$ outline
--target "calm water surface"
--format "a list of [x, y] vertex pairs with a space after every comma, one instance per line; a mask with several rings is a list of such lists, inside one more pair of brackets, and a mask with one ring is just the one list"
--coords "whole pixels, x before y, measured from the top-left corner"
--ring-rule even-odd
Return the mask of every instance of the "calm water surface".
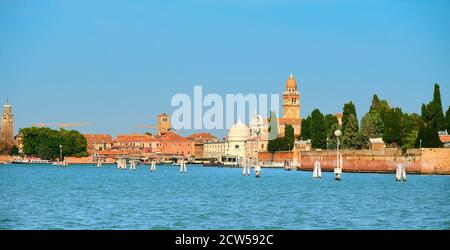
[[356, 174], [344, 173], [342, 182], [335, 182], [333, 173], [325, 173], [322, 179], [313, 179], [311, 172], [289, 171], [278, 169], [262, 169], [262, 178], [242, 176], [241, 169], [188, 166], [187, 174], [180, 174], [177, 166], [157, 166], [157, 172], [149, 172], [149, 166], [141, 166], [135, 171], [119, 170], [113, 165], [97, 168], [93, 165], [72, 165], [66, 168], [49, 165], [0, 165], [0, 229], [450, 229], [450, 176], [428, 176], [408, 175], [408, 182], [396, 182], [393, 174]]

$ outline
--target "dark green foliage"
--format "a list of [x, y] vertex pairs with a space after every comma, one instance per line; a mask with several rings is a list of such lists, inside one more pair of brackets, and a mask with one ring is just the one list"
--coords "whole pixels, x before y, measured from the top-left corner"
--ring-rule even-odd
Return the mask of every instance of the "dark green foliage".
[[446, 112], [444, 126], [445, 124], [445, 128], [450, 134], [450, 106], [449, 106]]
[[[344, 104], [342, 122], [342, 128], [344, 132], [347, 125], [348, 121], [350, 115], [353, 115], [357, 121], [357, 115], [355, 106], [351, 100], [349, 103]], [[359, 126], [358, 127], [359, 129]]]
[[19, 155], [19, 148], [18, 150], [17, 146], [14, 145], [10, 153], [11, 155], [15, 156]]
[[310, 134], [311, 140], [311, 144], [313, 148], [324, 149], [326, 149], [326, 144], [327, 132], [325, 126], [325, 119], [322, 113], [317, 109], [315, 109], [311, 114]]
[[327, 149], [336, 149], [337, 147], [337, 139], [335, 135], [335, 131], [341, 128], [339, 126], [338, 124], [333, 124], [327, 135], [328, 140], [327, 141]]
[[381, 118], [381, 116], [379, 112], [375, 112], [373, 109], [372, 112], [366, 113], [363, 117], [362, 121], [361, 122], [361, 128], [360, 130], [362, 142], [361, 143], [363, 148], [369, 148], [369, 139], [372, 138], [380, 138], [383, 136], [384, 128], [384, 124]]
[[333, 125], [338, 124], [338, 120], [336, 116], [332, 114], [327, 114], [325, 117], [325, 125], [326, 133], [329, 134], [331, 132]]
[[301, 135], [302, 140], [306, 140], [311, 139], [310, 130], [311, 118], [310, 114], [307, 118], [302, 120], [302, 124]]
[[19, 133], [23, 136], [24, 154], [32, 156], [36, 156], [40, 158], [49, 160], [59, 158], [60, 150], [59, 145], [62, 145], [63, 156], [87, 156], [87, 150], [86, 152], [87, 142], [83, 135], [74, 130], [67, 130], [61, 129], [60, 131], [44, 127], [45, 128], [30, 127], [32, 128], [26, 128], [20, 129]]
[[361, 147], [361, 135], [359, 132], [358, 126], [358, 122], [356, 118], [352, 113], [348, 117], [347, 125], [344, 130], [342, 134], [342, 144], [343, 148], [356, 149], [362, 148]]
[[414, 113], [410, 114], [404, 113], [402, 116], [401, 126], [402, 148], [402, 149], [406, 150], [407, 149], [414, 148], [420, 127], [423, 126], [423, 122], [421, 118], [418, 114]]
[[285, 151], [293, 150], [295, 138], [294, 137], [294, 129], [292, 125], [286, 123], [285, 128], [285, 136], [283, 137], [277, 137], [276, 139], [270, 140], [269, 140], [267, 148], [268, 152]]
[[442, 144], [439, 138], [437, 129], [433, 127], [426, 124], [424, 124], [419, 130], [417, 139], [415, 145], [416, 148], [419, 148], [420, 146], [424, 148], [437, 148], [442, 147]]
[[369, 113], [370, 112], [379, 111], [381, 106], [380, 101], [377, 94], [374, 94], [374, 95], [372, 99], [372, 103], [370, 109]]
[[384, 122], [384, 128], [383, 139], [386, 144], [390, 144], [394, 146], [400, 146], [402, 142], [401, 130], [402, 112], [400, 108], [394, 108], [385, 113]]
[[422, 118], [427, 125], [432, 127], [439, 131], [440, 130], [444, 130], [445, 128], [444, 115], [442, 107], [439, 84], [435, 84], [434, 89], [434, 96], [432, 101], [426, 105], [424, 103], [422, 106]]

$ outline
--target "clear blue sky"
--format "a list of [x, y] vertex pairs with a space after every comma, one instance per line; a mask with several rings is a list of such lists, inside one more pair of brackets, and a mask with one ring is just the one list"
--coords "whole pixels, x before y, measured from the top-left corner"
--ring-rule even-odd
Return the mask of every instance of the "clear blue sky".
[[[0, 97], [3, 101], [7, 96], [14, 107], [16, 130], [38, 122], [93, 122], [93, 125], [79, 128], [80, 132], [117, 134], [144, 131], [133, 127], [137, 124], [155, 124], [158, 112], [171, 113], [170, 98], [178, 92], [192, 93], [193, 84], [203, 85], [204, 92], [229, 93], [281, 93], [291, 70], [300, 84], [302, 115], [308, 114], [316, 107], [324, 113], [334, 113], [342, 109], [343, 103], [353, 99], [360, 117], [368, 110], [372, 95], [376, 93], [404, 111], [420, 113], [420, 105], [431, 100], [434, 82], [440, 83], [445, 112], [450, 102], [450, 1], [392, 0], [361, 1], [331, 0], [277, 1], [273, 0], [175, 1], [26, 1], [0, 0]], [[214, 131], [218, 136], [224, 136], [224, 131]]]

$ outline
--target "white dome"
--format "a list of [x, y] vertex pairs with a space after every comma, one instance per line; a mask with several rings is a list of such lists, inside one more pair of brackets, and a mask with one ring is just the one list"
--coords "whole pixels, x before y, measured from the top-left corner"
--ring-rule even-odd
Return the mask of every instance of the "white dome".
[[244, 124], [239, 120], [239, 121], [232, 126], [229, 131], [228, 136], [228, 140], [233, 141], [238, 141], [247, 140], [250, 136], [250, 129]]

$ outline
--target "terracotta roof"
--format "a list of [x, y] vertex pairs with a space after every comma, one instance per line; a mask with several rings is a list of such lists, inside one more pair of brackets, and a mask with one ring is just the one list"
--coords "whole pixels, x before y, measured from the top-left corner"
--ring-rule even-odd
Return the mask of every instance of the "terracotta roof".
[[440, 135], [439, 137], [442, 143], [450, 143], [450, 135]]
[[159, 141], [159, 139], [148, 135], [142, 134], [130, 134], [126, 135], [122, 134], [123, 135], [118, 135], [114, 140], [114, 142], [150, 142]]
[[161, 137], [161, 140], [164, 142], [176, 141], [179, 142], [190, 142], [190, 140], [183, 137], [179, 135], [172, 132], [169, 132], [165, 134]]
[[278, 120], [279, 124], [286, 125], [284, 124], [296, 125], [300, 125], [301, 123], [301, 119], [291, 118], [279, 118]]
[[99, 142], [97, 143], [103, 142], [107, 143], [112, 141], [112, 136], [107, 134], [83, 134], [83, 135], [88, 142]]
[[202, 132], [198, 133], [195, 133], [190, 135], [186, 137], [186, 139], [199, 140], [205, 139], [208, 140], [217, 140], [217, 138], [211, 134], [207, 132]]
[[126, 150], [112, 149], [114, 150], [109, 150], [97, 151], [96, 153], [100, 155], [125, 155], [136, 154], [140, 154], [144, 151], [142, 150]]

